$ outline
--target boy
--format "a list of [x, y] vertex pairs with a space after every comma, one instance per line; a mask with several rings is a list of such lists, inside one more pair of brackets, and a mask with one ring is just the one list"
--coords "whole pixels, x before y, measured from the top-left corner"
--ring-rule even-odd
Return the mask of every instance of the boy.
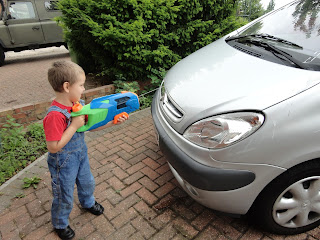
[[[92, 214], [99, 215], [103, 213], [104, 209], [100, 204], [96, 202], [93, 195], [95, 186], [95, 182], [90, 169], [87, 151], [87, 147], [84, 140], [84, 133], [77, 133], [77, 129], [85, 124], [85, 116], [79, 116], [71, 119], [71, 110], [74, 103], [80, 100], [81, 94], [84, 92], [85, 74], [82, 68], [78, 65], [70, 61], [58, 61], [53, 63], [52, 67], [48, 71], [48, 79], [55, 92], [56, 97], [53, 101], [43, 122], [48, 152], [48, 166], [51, 174], [53, 198], [51, 213], [52, 217], [52, 223], [55, 231], [61, 239], [71, 239], [76, 235], [67, 222], [73, 206], [73, 199], [74, 185], [77, 184], [78, 196], [81, 206]], [[94, 130], [100, 130], [104, 128], [112, 126], [112, 121], [105, 125]], [[124, 116], [118, 120], [119, 124], [128, 119]]]

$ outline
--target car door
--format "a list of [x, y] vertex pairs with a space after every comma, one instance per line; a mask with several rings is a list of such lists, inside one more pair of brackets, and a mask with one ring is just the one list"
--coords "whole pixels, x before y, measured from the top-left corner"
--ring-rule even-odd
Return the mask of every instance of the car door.
[[41, 25], [39, 21], [39, 18], [33, 2], [34, 1], [11, 1], [9, 0], [7, 4], [7, 24], [11, 37], [11, 43], [16, 47], [36, 44], [40, 44], [44, 42], [44, 38]]
[[63, 42], [63, 32], [61, 27], [57, 25], [57, 23], [54, 19], [55, 17], [60, 16], [61, 16], [61, 12], [57, 7], [57, 0], [39, 0], [35, 2], [36, 4], [37, 9], [43, 32], [45, 41], [46, 43]]

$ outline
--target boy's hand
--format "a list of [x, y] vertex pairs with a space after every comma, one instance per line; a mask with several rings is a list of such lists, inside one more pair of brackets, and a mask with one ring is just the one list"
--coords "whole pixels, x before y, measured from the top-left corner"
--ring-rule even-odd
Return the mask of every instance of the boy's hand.
[[122, 123], [129, 119], [129, 116], [123, 115], [117, 119], [117, 123], [115, 125], [121, 124]]
[[73, 117], [72, 118], [71, 125], [75, 127], [77, 129], [84, 125], [85, 123], [85, 115], [79, 115], [81, 116]]

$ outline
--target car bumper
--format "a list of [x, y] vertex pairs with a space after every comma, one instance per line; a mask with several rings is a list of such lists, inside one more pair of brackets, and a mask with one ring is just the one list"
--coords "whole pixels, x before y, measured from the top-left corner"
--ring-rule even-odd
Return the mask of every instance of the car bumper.
[[[280, 174], [283, 170], [272, 166], [241, 163], [231, 163], [216, 161], [212, 159], [212, 153], [207, 149], [199, 148], [189, 143], [167, 123], [159, 108], [159, 93], [157, 92], [154, 97], [151, 109], [154, 123], [158, 136], [159, 144], [160, 148], [169, 164], [172, 172], [179, 183], [187, 193], [199, 203], [210, 208], [220, 211], [233, 214], [245, 214], [249, 209], [257, 196], [268, 182], [270, 182], [274, 176]], [[205, 161], [210, 162], [210, 164], [204, 164]], [[221, 154], [223, 150], [218, 152]]]
[[[177, 170], [178, 168], [179, 175], [190, 184], [197, 188], [202, 190], [213, 191], [225, 191], [237, 189], [245, 186], [253, 182], [255, 178], [255, 174], [251, 172], [242, 170], [237, 170], [219, 169], [204, 165], [196, 161], [183, 152], [170, 138], [160, 123], [155, 111], [152, 110], [152, 114], [153, 120], [159, 136], [159, 145], [161, 150], [172, 167]], [[155, 101], [154, 99], [152, 109], [155, 109]]]

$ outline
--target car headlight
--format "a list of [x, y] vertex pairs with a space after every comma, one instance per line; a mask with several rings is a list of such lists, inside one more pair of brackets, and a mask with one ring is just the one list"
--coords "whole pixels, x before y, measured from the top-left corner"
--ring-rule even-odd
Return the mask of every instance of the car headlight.
[[226, 147], [239, 141], [247, 137], [256, 131], [262, 125], [264, 121], [264, 117], [262, 114], [253, 112], [238, 112], [236, 113], [232, 113], [220, 115], [208, 118], [197, 122], [193, 124], [187, 129], [183, 135], [184, 137], [193, 143], [203, 147], [216, 149]]

